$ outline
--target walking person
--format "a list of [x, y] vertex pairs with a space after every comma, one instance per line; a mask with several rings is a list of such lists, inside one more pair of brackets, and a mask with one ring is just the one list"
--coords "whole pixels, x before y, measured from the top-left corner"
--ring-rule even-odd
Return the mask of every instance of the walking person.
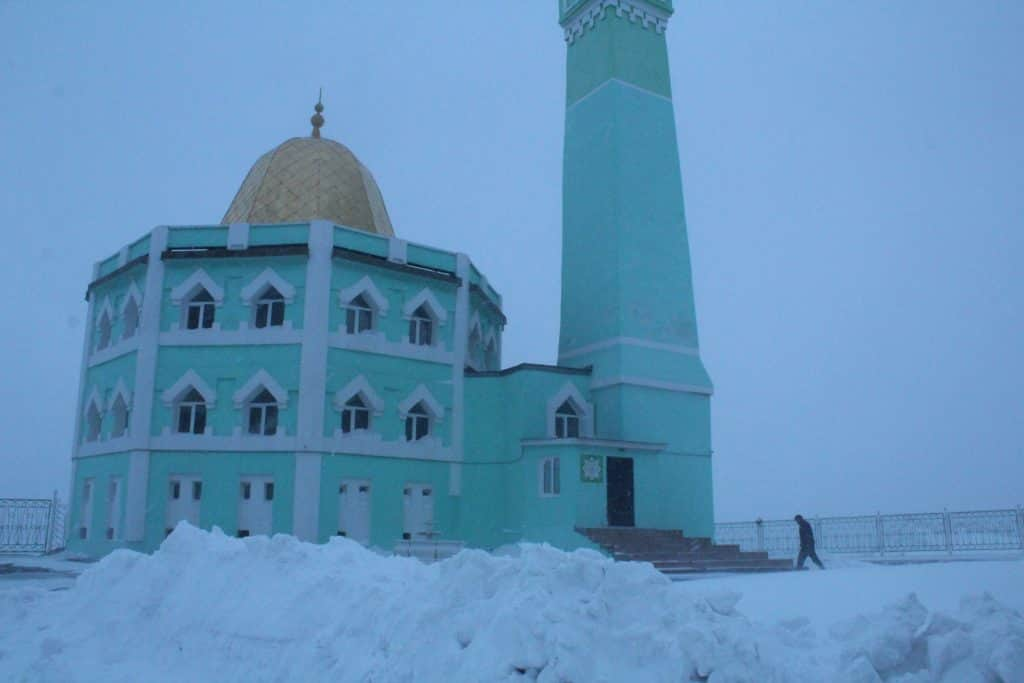
[[800, 547], [796, 568], [800, 570], [804, 569], [804, 563], [808, 557], [821, 569], [825, 569], [817, 555], [815, 549], [815, 542], [812, 527], [801, 515], [797, 514], [794, 519], [798, 525], [799, 529]]

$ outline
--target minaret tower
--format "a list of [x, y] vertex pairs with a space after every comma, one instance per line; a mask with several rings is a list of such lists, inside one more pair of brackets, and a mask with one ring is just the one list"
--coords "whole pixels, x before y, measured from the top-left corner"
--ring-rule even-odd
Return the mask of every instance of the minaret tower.
[[696, 319], [665, 33], [672, 10], [671, 0], [560, 0], [560, 18], [568, 47], [563, 192], [563, 259], [559, 364], [592, 367], [596, 434], [602, 438], [667, 444], [650, 462], [637, 463], [636, 526], [682, 528], [688, 536], [709, 536], [713, 526], [710, 439], [710, 381], [699, 356]]

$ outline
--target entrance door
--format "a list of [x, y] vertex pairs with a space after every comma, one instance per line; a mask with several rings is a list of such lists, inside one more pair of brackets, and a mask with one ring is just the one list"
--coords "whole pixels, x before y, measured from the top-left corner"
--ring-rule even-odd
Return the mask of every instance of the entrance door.
[[633, 460], [629, 458], [607, 457], [607, 510], [609, 526], [634, 526], [634, 493]]
[[260, 534], [267, 535], [271, 534], [272, 523], [274, 492], [274, 480], [269, 477], [248, 476], [240, 479], [240, 496], [238, 510], [238, 530], [237, 535], [241, 537]]
[[433, 535], [433, 525], [434, 503], [433, 490], [431, 486], [420, 484], [407, 484], [404, 489], [403, 504], [403, 538], [415, 540], [430, 539]]
[[185, 475], [172, 475], [169, 479], [169, 487], [165, 513], [165, 535], [170, 533], [179, 521], [184, 520], [194, 526], [199, 527], [202, 490], [202, 483], [200, 477]]
[[365, 545], [369, 543], [370, 531], [370, 499], [371, 491], [369, 482], [364, 480], [343, 480], [339, 487], [339, 507], [338, 534], [343, 535]]

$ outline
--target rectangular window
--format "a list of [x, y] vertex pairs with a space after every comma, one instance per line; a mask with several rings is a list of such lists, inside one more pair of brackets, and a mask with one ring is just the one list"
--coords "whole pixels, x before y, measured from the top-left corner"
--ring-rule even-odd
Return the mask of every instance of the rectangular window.
[[554, 457], [552, 458], [546, 458], [541, 461], [541, 494], [547, 496], [560, 495], [560, 458]]
[[194, 409], [194, 421], [192, 433], [197, 434], [201, 434], [205, 433], [206, 425], [206, 404], [197, 404]]
[[180, 499], [181, 487], [181, 481], [173, 480], [170, 484], [170, 497], [174, 500]]
[[193, 481], [192, 486], [192, 499], [197, 501], [201, 500], [202, 490], [202, 481]]
[[274, 482], [268, 482], [264, 484], [264, 496], [265, 500], [270, 501], [274, 499]]
[[249, 500], [251, 497], [251, 482], [241, 482], [241, 497], [245, 500]]

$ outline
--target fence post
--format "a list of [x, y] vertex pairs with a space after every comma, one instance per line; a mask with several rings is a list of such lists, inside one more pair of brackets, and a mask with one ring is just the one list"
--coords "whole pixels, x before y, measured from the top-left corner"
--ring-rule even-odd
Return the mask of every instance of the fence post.
[[952, 534], [951, 517], [948, 509], [944, 508], [943, 511], [943, 516], [944, 538], [946, 550], [949, 555], [953, 555], [953, 541]]
[[756, 528], [756, 547], [757, 551], [764, 551], [765, 547], [764, 538], [763, 519], [757, 518], [755, 522]]
[[877, 550], [880, 556], [884, 556], [885, 548], [884, 530], [881, 513], [876, 511], [876, 544]]
[[47, 524], [43, 550], [44, 554], [49, 552], [52, 546], [52, 539], [56, 516], [56, 509], [58, 502], [56, 489], [54, 492], [50, 504], [47, 519]]

